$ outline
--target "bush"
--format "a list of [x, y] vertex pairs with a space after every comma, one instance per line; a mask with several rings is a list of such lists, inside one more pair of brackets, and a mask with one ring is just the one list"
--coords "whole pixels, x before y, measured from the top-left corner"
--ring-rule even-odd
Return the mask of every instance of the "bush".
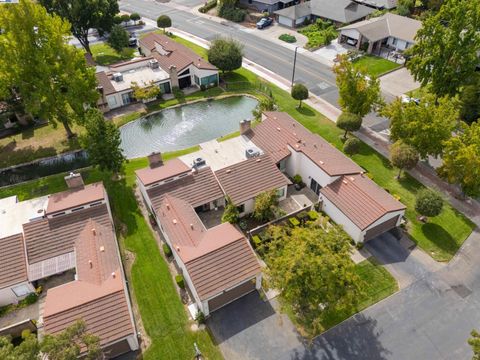
[[361, 142], [359, 139], [355, 138], [349, 138], [351, 139], [347, 139], [345, 143], [344, 142], [343, 150], [346, 154], [351, 155], [358, 153], [358, 152], [360, 148]]
[[162, 246], [164, 254], [166, 255], [164, 256], [171, 257], [172, 255], [172, 251], [168, 244], [164, 243]]
[[259, 235], [255, 235], [253, 236], [252, 237], [252, 242], [255, 249], [261, 245], [262, 241]]
[[233, 224], [237, 223], [239, 220], [239, 211], [236, 205], [231, 202], [230, 198], [227, 197], [226, 201], [226, 205], [221, 219], [222, 223], [227, 222]]
[[247, 14], [247, 11], [243, 9], [224, 7], [222, 7], [219, 11], [219, 16], [225, 19], [235, 22], [243, 22]]
[[337, 32], [333, 24], [329, 21], [324, 21], [319, 19], [314, 23], [307, 26], [298, 32], [308, 37], [308, 41], [305, 47], [310, 49], [313, 48], [317, 48], [321, 46], [328, 45], [338, 36]]
[[206, 89], [206, 86], [203, 84], [200, 85], [200, 90], [203, 91], [207, 90]]
[[198, 325], [205, 324], [205, 316], [203, 312], [202, 311], [198, 311], [196, 315], [195, 320], [196, 321]]
[[337, 127], [345, 131], [343, 138], [346, 139], [347, 137], [348, 132], [357, 131], [361, 128], [362, 123], [362, 119], [359, 115], [351, 113], [344, 111], [338, 118], [336, 124]]
[[175, 276], [175, 280], [178, 287], [182, 289], [185, 289], [185, 285], [183, 276], [181, 274], [178, 274]]
[[289, 222], [292, 227], [296, 227], [300, 225], [300, 221], [296, 218], [294, 217], [292, 217], [288, 219]]
[[25, 297], [22, 302], [26, 305], [30, 305], [36, 303], [39, 297], [36, 293], [31, 293]]
[[110, 46], [118, 53], [121, 53], [124, 48], [128, 47], [129, 43], [129, 35], [127, 31], [121, 26], [119, 25], [114, 25], [110, 33], [109, 37], [107, 41]]
[[303, 211], [296, 215], [297, 219], [301, 222], [300, 223], [304, 224], [307, 220], [308, 216], [308, 213], [305, 211]]
[[216, 7], [217, 5], [217, 1], [215, 0], [214, 0], [207, 2], [205, 5], [199, 8], [199, 12], [203, 13], [207, 13], [210, 10]]
[[312, 210], [308, 212], [308, 216], [311, 221], [314, 221], [318, 219], [319, 217], [319, 216], [318, 212], [317, 212], [313, 210]]
[[172, 26], [172, 22], [170, 17], [166, 15], [162, 15], [157, 18], [157, 27], [162, 28], [164, 33], [165, 33], [165, 28], [171, 27]]
[[304, 100], [308, 99], [309, 95], [308, 89], [305, 85], [298, 83], [299, 84], [294, 84], [291, 89], [291, 95], [293, 99], [298, 100], [299, 100], [299, 106], [297, 107], [301, 108], [302, 102]]
[[293, 177], [293, 183], [296, 184], [301, 185], [303, 181], [301, 175], [297, 174]]
[[182, 90], [181, 91], [179, 87], [173, 87], [172, 90], [173, 96], [174, 94], [175, 99], [180, 99], [184, 98], [184, 94]]
[[430, 217], [434, 217], [440, 214], [443, 208], [443, 199], [440, 194], [430, 189], [423, 189], [418, 192], [416, 200], [415, 209], [419, 214], [425, 216]]
[[279, 39], [288, 43], [295, 43], [297, 40], [295, 36], [288, 34], [283, 34], [279, 36]]

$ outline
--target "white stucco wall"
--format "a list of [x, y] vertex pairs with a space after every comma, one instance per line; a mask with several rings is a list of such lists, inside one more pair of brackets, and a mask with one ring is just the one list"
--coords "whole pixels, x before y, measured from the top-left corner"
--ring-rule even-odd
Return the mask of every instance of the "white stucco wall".
[[26, 281], [1, 289], [0, 290], [0, 306], [3, 306], [11, 304], [15, 304], [19, 301], [26, 297], [26, 295], [19, 297], [16, 296], [12, 289], [13, 288], [24, 285], [28, 287], [30, 291], [31, 292], [35, 291], [34, 287], [33, 286], [30, 282]]
[[[394, 44], [395, 37], [389, 37], [387, 40], [387, 44], [391, 46], [396, 48], [398, 50], [402, 51], [406, 49], [407, 49], [407, 42], [403, 40], [397, 39], [396, 40], [396, 44]], [[410, 47], [413, 45], [411, 44], [408, 46]]]
[[358, 40], [360, 38], [360, 34], [357, 30], [353, 29], [348, 29], [344, 30], [341, 30], [341, 35], [347, 36], [347, 37]]

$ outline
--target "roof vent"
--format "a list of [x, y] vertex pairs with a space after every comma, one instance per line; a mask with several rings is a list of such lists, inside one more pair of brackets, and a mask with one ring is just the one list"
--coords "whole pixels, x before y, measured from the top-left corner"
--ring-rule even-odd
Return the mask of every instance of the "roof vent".
[[93, 268], [93, 263], [90, 259], [88, 262], [89, 263], [89, 267], [92, 268]]
[[175, 219], [174, 218], [172, 222], [174, 222], [172, 223], [176, 225], [177, 224], [177, 220]]
[[105, 250], [104, 246], [100, 246], [100, 252], [104, 252]]
[[281, 128], [279, 127], [277, 127], [277, 131], [281, 131]]
[[292, 125], [294, 127], [297, 125], [293, 122]]
[[176, 248], [177, 252], [180, 252], [180, 248], [178, 245]]
[[227, 173], [231, 173], [231, 169], [227, 169], [226, 172]]
[[261, 162], [261, 158], [259, 158], [257, 159], [256, 160], [257, 163]]
[[345, 184], [347, 184], [349, 183], [345, 180], [341, 181]]
[[115, 272], [111, 272], [113, 273], [111, 274], [114, 279], [116, 278], [116, 273]]
[[319, 160], [319, 163], [322, 165], [325, 163], [321, 160]]
[[91, 230], [93, 235], [96, 236], [96, 229], [95, 228], [91, 228], [93, 229]]
[[353, 177], [348, 178], [353, 182], [354, 180], [355, 182], [355, 178]]
[[170, 210], [170, 206], [167, 202], [166, 206], [167, 210]]
[[190, 225], [191, 230], [194, 230], [194, 226], [195, 225], [191, 224]]

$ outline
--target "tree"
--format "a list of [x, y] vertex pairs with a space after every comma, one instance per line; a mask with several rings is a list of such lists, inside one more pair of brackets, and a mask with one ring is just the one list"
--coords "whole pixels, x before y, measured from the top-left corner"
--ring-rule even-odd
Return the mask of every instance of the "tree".
[[344, 134], [343, 139], [346, 140], [348, 132], [358, 131], [361, 127], [362, 123], [362, 119], [359, 115], [352, 113], [346, 112], [344, 111], [338, 118], [336, 124], [337, 127], [345, 131]]
[[307, 225], [298, 227], [290, 228], [283, 226], [272, 226], [268, 228], [265, 236], [269, 241], [263, 242], [260, 248], [265, 255], [265, 261], [268, 266], [266, 271], [272, 287], [281, 290], [282, 296], [291, 306], [294, 313], [299, 319], [303, 325], [316, 332], [323, 330], [321, 320], [333, 312], [349, 310], [356, 305], [360, 291], [361, 281], [355, 272], [354, 265], [350, 258], [350, 247], [348, 235], [336, 225], [329, 227], [328, 232], [316, 225]]
[[121, 26], [119, 25], [114, 25], [108, 39], [108, 43], [117, 53], [121, 53], [121, 51], [129, 45], [129, 36], [128, 32]]
[[71, 24], [73, 34], [88, 53], [91, 53], [88, 36], [90, 29], [96, 29], [100, 36], [110, 31], [114, 23], [114, 17], [119, 11], [117, 0], [72, 0], [68, 1], [62, 0], [40, 0], [41, 4], [46, 7], [49, 12], [53, 12], [65, 19]]
[[239, 220], [239, 211], [237, 207], [231, 200], [227, 195], [226, 200], [226, 204], [223, 215], [222, 216], [222, 223], [227, 222], [232, 224], [236, 224]]
[[397, 167], [399, 170], [397, 177], [398, 180], [401, 176], [402, 170], [407, 169], [411, 169], [415, 167], [419, 159], [419, 155], [415, 148], [410, 145], [403, 143], [400, 139], [390, 146], [390, 160], [393, 166]]
[[85, 107], [96, 105], [98, 94], [96, 87], [95, 69], [87, 67], [83, 51], [68, 44], [70, 35], [70, 25], [56, 14], [48, 14], [44, 7], [28, 0], [22, 0], [19, 4], [3, 6], [0, 12], [0, 28], [4, 31], [0, 37], [0, 93], [8, 93], [14, 88], [15, 92], [19, 94], [25, 106], [26, 111], [43, 118], [47, 120], [55, 126], [59, 122], [64, 126], [68, 137], [74, 136], [70, 126], [74, 122], [81, 123], [85, 112]]
[[333, 70], [336, 75], [336, 83], [339, 90], [339, 103], [343, 111], [359, 115], [362, 118], [370, 112], [374, 107], [382, 104], [382, 100], [380, 94], [380, 84], [378, 79], [373, 76], [367, 76], [367, 72], [362, 69], [358, 69], [349, 61], [347, 55], [342, 55], [338, 64], [334, 66]]
[[442, 154], [444, 146], [443, 142], [450, 138], [457, 125], [459, 117], [459, 113], [457, 101], [448, 97], [440, 98], [436, 104], [434, 95], [430, 94], [423, 97], [419, 104], [412, 102], [405, 104], [399, 99], [386, 106], [382, 111], [382, 114], [390, 119], [390, 138], [394, 141], [401, 140], [406, 144], [410, 145], [416, 149], [421, 158], [425, 158], [429, 155], [438, 156]]
[[474, 75], [478, 60], [478, 55], [480, 48], [480, 0], [465, 1], [461, 0], [449, 0], [442, 5], [438, 13], [424, 20], [422, 28], [417, 32], [415, 45], [409, 49], [407, 53], [410, 57], [406, 65], [416, 80], [424, 86], [430, 84], [433, 93], [440, 97], [447, 95], [455, 95], [464, 84]]
[[469, 126], [464, 123], [461, 124], [461, 129], [456, 136], [450, 138], [444, 142], [444, 152], [442, 158], [442, 165], [438, 170], [438, 174], [450, 183], [459, 184], [464, 194], [471, 196], [480, 196], [480, 123], [474, 122]]
[[433, 217], [437, 216], [441, 213], [443, 206], [443, 199], [440, 194], [430, 189], [423, 189], [418, 192], [416, 199], [415, 209], [419, 214], [425, 216], [429, 217]]
[[120, 14], [120, 17], [125, 26], [127, 26], [127, 25], [130, 20], [130, 15], [126, 14], [122, 14], [121, 16]]
[[460, 104], [461, 106], [460, 115], [463, 120], [468, 123], [471, 123], [478, 120], [480, 117], [480, 75], [476, 74], [472, 82], [467, 85], [463, 86], [460, 93]]
[[219, 69], [223, 72], [230, 72], [235, 70], [241, 68], [242, 64], [243, 56], [243, 46], [238, 42], [236, 40], [223, 38], [218, 38], [213, 41], [207, 53], [208, 61]]
[[351, 138], [346, 140], [343, 147], [343, 151], [348, 155], [352, 155], [358, 153], [359, 150], [361, 146], [361, 142], [359, 139], [355, 138]]
[[166, 15], [162, 15], [157, 18], [157, 26], [160, 28], [162, 28], [164, 33], [167, 31], [165, 29], [172, 26], [172, 22], [170, 17]]
[[309, 95], [309, 94], [308, 90], [306, 86], [302, 84], [294, 84], [291, 89], [291, 95], [293, 99], [298, 100], [299, 100], [299, 106], [297, 107], [301, 108], [302, 102], [302, 100], [304, 100], [308, 99]]
[[278, 198], [276, 190], [272, 190], [270, 191], [264, 192], [260, 194], [255, 198], [255, 202], [253, 216], [256, 220], [261, 221], [268, 221], [273, 220], [275, 216], [278, 203]]
[[153, 99], [158, 97], [161, 93], [160, 86], [156, 85], [154, 81], [151, 81], [149, 85], [143, 87], [139, 86], [136, 82], [132, 82], [131, 85], [135, 99], [140, 100], [148, 100]]
[[398, 15], [405, 16], [409, 16], [413, 11], [415, 7], [415, 4], [416, 0], [399, 0], [398, 2], [396, 11]]
[[136, 25], [137, 21], [138, 21], [142, 18], [141, 17], [138, 13], [132, 13], [130, 16], [130, 20], [134, 21], [134, 25]]
[[473, 355], [472, 360], [480, 360], [480, 335], [476, 330], [472, 330], [471, 333], [471, 337], [468, 341], [468, 343], [471, 347], [474, 354], [474, 357]]
[[120, 172], [125, 158], [120, 147], [121, 143], [120, 132], [113, 122], [105, 119], [100, 111], [96, 109], [91, 109], [87, 115], [86, 127], [87, 133], [83, 141], [89, 157], [92, 163], [97, 166], [102, 170], [107, 170], [117, 174]]
[[15, 346], [13, 344], [10, 337], [0, 336], [0, 359], [5, 360], [16, 360], [20, 359], [25, 360], [40, 360], [40, 346], [37, 339], [36, 335], [27, 332], [26, 334], [22, 333], [22, 341], [19, 345]]

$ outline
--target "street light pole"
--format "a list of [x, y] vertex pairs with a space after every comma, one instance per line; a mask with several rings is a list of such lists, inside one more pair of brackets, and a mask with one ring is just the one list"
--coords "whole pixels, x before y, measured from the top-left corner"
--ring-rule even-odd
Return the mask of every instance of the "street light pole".
[[294, 83], [295, 73], [296, 64], [297, 52], [298, 46], [296, 46], [295, 49], [294, 58], [293, 69], [291, 85], [293, 88]]

